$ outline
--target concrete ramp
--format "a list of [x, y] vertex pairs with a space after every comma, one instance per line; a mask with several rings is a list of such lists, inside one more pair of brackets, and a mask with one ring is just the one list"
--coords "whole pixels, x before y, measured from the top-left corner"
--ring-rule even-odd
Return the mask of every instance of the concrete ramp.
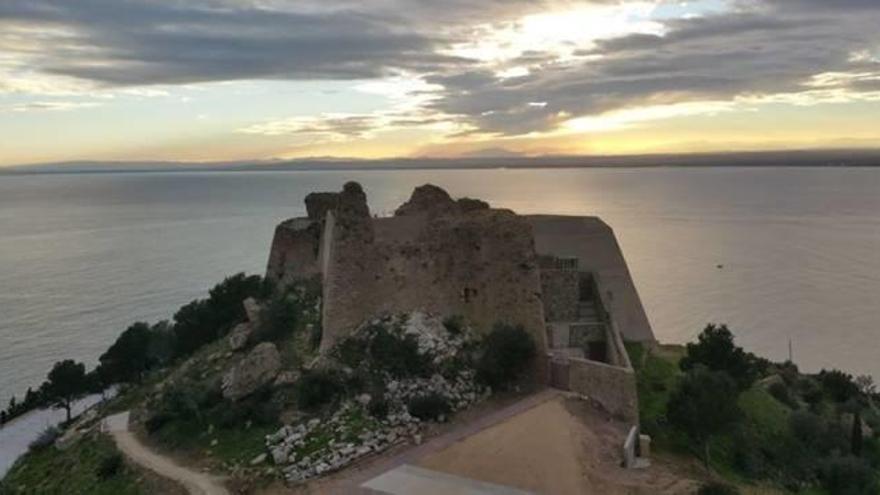
[[404, 464], [364, 483], [360, 486], [382, 494], [395, 495], [408, 495], [412, 494], [427, 495], [534, 495], [534, 493], [500, 485], [474, 480], [415, 466]]

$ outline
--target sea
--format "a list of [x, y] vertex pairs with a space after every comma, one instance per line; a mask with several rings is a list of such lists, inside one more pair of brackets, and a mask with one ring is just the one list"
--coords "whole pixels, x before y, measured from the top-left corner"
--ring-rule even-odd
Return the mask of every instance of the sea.
[[[70, 357], [94, 367], [98, 357], [131, 322], [169, 319], [179, 306], [202, 296], [225, 276], [239, 272], [263, 274], [275, 225], [286, 218], [304, 215], [303, 197], [312, 191], [337, 191], [350, 179], [363, 184], [373, 214], [388, 215], [419, 185], [430, 183], [446, 188], [454, 197], [475, 197], [518, 212], [599, 216], [615, 230], [655, 334], [660, 342], [681, 343], [691, 340], [709, 323], [727, 323], [742, 347], [776, 361], [790, 358], [805, 371], [833, 368], [880, 377], [880, 168], [832, 167], [686, 167], [341, 171], [234, 171], [81, 173], [0, 175], [0, 405], [40, 384], [53, 363]], [[0, 429], [0, 476], [21, 447], [22, 439], [46, 425], [31, 417]]]

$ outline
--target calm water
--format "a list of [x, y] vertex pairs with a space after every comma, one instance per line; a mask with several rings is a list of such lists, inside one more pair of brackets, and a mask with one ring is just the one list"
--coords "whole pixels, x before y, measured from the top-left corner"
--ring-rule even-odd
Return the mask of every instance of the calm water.
[[301, 200], [312, 190], [338, 190], [347, 179], [359, 180], [367, 191], [373, 212], [389, 212], [406, 199], [413, 187], [430, 181], [446, 188], [455, 196], [472, 196], [518, 211], [602, 216], [617, 233], [656, 334], [661, 341], [682, 342], [694, 337], [708, 321], [728, 322], [744, 347], [777, 360], [787, 357], [788, 338], [793, 340], [795, 361], [809, 370], [833, 366], [880, 377], [877, 340], [880, 335], [880, 169], [767, 168], [683, 169], [631, 169], [232, 173], [185, 173], [0, 176], [0, 405], [30, 385], [38, 385], [53, 362], [68, 357], [95, 363], [99, 354], [133, 321], [168, 318], [178, 306], [200, 296], [227, 273], [263, 271], [274, 226], [283, 219], [305, 213]]

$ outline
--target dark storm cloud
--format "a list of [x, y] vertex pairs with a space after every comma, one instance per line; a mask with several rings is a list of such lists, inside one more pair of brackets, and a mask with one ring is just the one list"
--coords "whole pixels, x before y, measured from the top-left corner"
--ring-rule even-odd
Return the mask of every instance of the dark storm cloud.
[[405, 68], [413, 70], [432, 70], [455, 61], [452, 57], [438, 55], [432, 50], [437, 40], [407, 28], [405, 23], [396, 23], [393, 18], [353, 10], [325, 11], [304, 8], [300, 11], [274, 10], [243, 5], [197, 2], [158, 2], [146, 0], [6, 0], [0, 4], [0, 20], [72, 29], [74, 35], [61, 37], [46, 47], [48, 51], [35, 62], [40, 70], [115, 85], [127, 85], [264, 78], [315, 79], [345, 79], [379, 77], [390, 68]]

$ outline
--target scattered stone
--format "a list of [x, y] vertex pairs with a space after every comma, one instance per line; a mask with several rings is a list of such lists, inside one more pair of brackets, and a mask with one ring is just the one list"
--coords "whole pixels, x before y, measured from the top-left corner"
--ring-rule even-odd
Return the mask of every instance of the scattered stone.
[[287, 370], [285, 371], [281, 371], [276, 378], [273, 384], [274, 387], [292, 386], [297, 382], [300, 376], [298, 372], [291, 370]]
[[265, 453], [261, 453], [255, 457], [250, 461], [250, 465], [255, 466], [261, 464], [265, 462], [267, 458], [267, 454]]

